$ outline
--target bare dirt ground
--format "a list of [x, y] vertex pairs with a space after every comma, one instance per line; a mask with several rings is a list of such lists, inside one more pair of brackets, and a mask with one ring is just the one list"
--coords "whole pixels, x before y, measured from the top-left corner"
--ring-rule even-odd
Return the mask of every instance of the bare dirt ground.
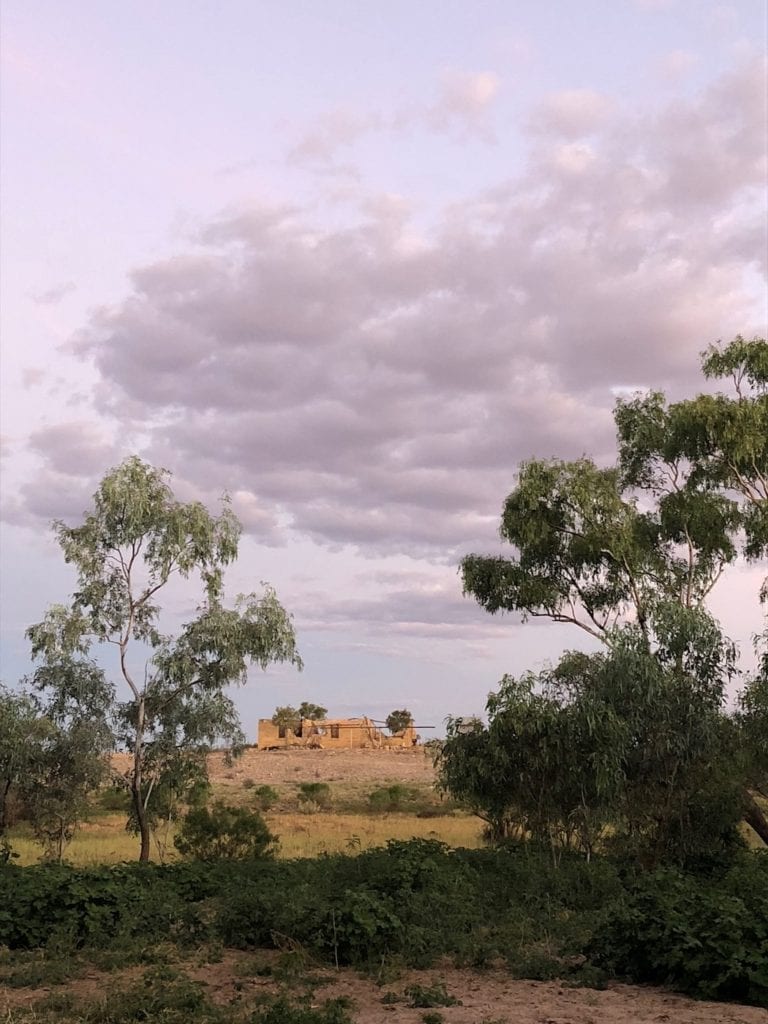
[[251, 748], [229, 766], [225, 765], [223, 754], [213, 754], [209, 759], [209, 770], [213, 782], [221, 784], [240, 784], [248, 777], [258, 784], [284, 784], [307, 780], [328, 782], [363, 783], [403, 783], [413, 785], [430, 785], [435, 781], [431, 757], [423, 748], [407, 750], [381, 750], [369, 749], [341, 750], [314, 750], [297, 748], [277, 751], [259, 751]]
[[[425, 1010], [408, 1007], [405, 1002], [381, 1003], [386, 992], [402, 996], [409, 985], [417, 984], [428, 986], [439, 980], [444, 983], [449, 994], [462, 1000], [462, 1005], [440, 1008], [446, 1024], [666, 1024], [767, 1024], [768, 1011], [754, 1007], [695, 1001], [657, 989], [615, 985], [602, 990], [568, 988], [554, 982], [515, 981], [500, 972], [480, 972], [447, 968], [426, 972], [406, 972], [394, 982], [380, 986], [350, 970], [323, 972], [324, 983], [316, 991], [312, 1003], [317, 1006], [327, 999], [345, 995], [354, 1001], [353, 1019], [358, 1024], [421, 1024]], [[205, 983], [211, 1000], [221, 1005], [233, 1005], [242, 1011], [254, 1004], [259, 995], [274, 991], [273, 980], [259, 976], [247, 977], [247, 954], [226, 954], [220, 963], [186, 966], [188, 976]], [[61, 986], [0, 992], [0, 1013], [7, 1024], [23, 1019], [16, 1011], [29, 1007], [52, 992], [67, 992], [79, 1000], [96, 1001], [108, 988], [136, 979], [140, 971], [134, 968], [120, 975], [91, 971], [74, 981]]]
[[[212, 782], [218, 786], [241, 786], [247, 778], [257, 784], [279, 785], [307, 781], [340, 782], [354, 784], [385, 784], [398, 782], [411, 785], [428, 786], [433, 785], [435, 774], [429, 752], [420, 747], [415, 749], [393, 750], [359, 749], [347, 750], [315, 750], [300, 748], [271, 751], [259, 751], [250, 747], [241, 756], [228, 765], [223, 753], [212, 753], [207, 761]], [[127, 754], [115, 754], [113, 758], [113, 768], [122, 773], [128, 770], [130, 761]]]

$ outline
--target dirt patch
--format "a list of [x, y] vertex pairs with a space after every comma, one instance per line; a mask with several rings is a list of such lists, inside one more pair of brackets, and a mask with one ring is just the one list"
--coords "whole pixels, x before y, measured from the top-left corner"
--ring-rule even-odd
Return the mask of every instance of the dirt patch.
[[[272, 751], [260, 751], [249, 747], [242, 756], [227, 765], [224, 753], [212, 753], [208, 759], [208, 768], [211, 781], [218, 786], [241, 786], [245, 780], [251, 780], [256, 784], [287, 784], [304, 781], [363, 783], [400, 783], [430, 787], [434, 782], [435, 774], [430, 754], [422, 748], [383, 750], [314, 750], [303, 748]], [[122, 774], [130, 769], [130, 757], [126, 754], [115, 754], [113, 758], [113, 768]]]
[[[313, 1003], [320, 1004], [326, 999], [345, 995], [354, 1001], [352, 1016], [356, 1024], [421, 1024], [425, 1010], [408, 1007], [404, 992], [411, 985], [431, 986], [436, 980], [442, 982], [451, 996], [461, 1000], [462, 1005], [439, 1008], [446, 1024], [667, 1024], [767, 1024], [768, 1012], [754, 1007], [695, 1001], [662, 990], [616, 984], [602, 990], [566, 987], [556, 982], [517, 981], [500, 971], [481, 972], [446, 967], [427, 972], [409, 971], [395, 981], [380, 986], [350, 970], [311, 972], [324, 980], [316, 989]], [[273, 957], [268, 953], [242, 954], [227, 951], [218, 963], [190, 962], [182, 966], [189, 976], [204, 983], [211, 999], [218, 1004], [237, 1006], [237, 1015], [255, 1005], [259, 996], [277, 990], [273, 979], [248, 968], [260, 966]], [[27, 1007], [52, 992], [67, 993], [79, 1000], [96, 1000], [107, 990], [135, 979], [143, 969], [133, 968], [124, 972], [85, 971], [79, 978], [61, 986], [0, 992], [0, 1013], [11, 1022], [14, 1009]], [[381, 1002], [387, 993], [400, 997], [398, 1002]]]

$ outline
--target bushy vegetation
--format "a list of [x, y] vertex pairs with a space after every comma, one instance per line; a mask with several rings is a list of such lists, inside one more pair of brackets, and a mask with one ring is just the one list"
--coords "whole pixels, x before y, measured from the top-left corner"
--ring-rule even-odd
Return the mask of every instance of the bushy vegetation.
[[204, 807], [191, 808], [183, 820], [174, 844], [181, 855], [203, 861], [234, 860], [262, 858], [271, 855], [277, 842], [276, 838], [269, 830], [260, 812], [215, 802], [211, 808]]
[[694, 875], [666, 868], [642, 874], [626, 873], [618, 862], [597, 855], [590, 864], [574, 853], [565, 853], [556, 867], [548, 851], [520, 841], [495, 850], [450, 850], [441, 843], [423, 840], [396, 843], [355, 856], [335, 855], [312, 860], [185, 863], [76, 870], [58, 865], [0, 868], [0, 943], [13, 950], [51, 948], [128, 950], [170, 940], [182, 946], [214, 941], [239, 949], [271, 948], [288, 940], [328, 964], [378, 969], [388, 960], [419, 968], [431, 967], [442, 956], [476, 967], [504, 961], [518, 977], [559, 977], [593, 984], [610, 977], [662, 982], [708, 998], [731, 998], [768, 1006], [768, 854], [739, 852], [728, 869]]
[[331, 787], [327, 783], [319, 782], [307, 782], [299, 784], [298, 795], [299, 804], [304, 806], [305, 809], [311, 810], [328, 808], [332, 801]]
[[418, 795], [418, 791], [413, 788], [397, 783], [375, 789], [369, 794], [368, 799], [370, 810], [377, 813], [400, 811], [408, 805], [412, 806]]

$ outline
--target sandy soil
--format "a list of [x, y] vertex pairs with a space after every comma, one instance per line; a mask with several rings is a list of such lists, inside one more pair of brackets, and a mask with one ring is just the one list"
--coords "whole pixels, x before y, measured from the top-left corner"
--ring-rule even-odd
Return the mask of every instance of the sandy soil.
[[[500, 972], [477, 972], [447, 968], [428, 972], [409, 972], [388, 985], [379, 986], [351, 971], [323, 972], [328, 982], [317, 989], [314, 998], [316, 1005], [328, 998], [348, 995], [354, 1002], [353, 1019], [358, 1024], [420, 1024], [425, 1010], [408, 1008], [404, 1003], [384, 1004], [381, 999], [387, 991], [401, 995], [410, 984], [430, 985], [437, 980], [442, 981], [451, 995], [462, 1000], [461, 1006], [439, 1008], [447, 1024], [664, 1024], [768, 1024], [768, 1012], [754, 1007], [695, 1001], [657, 989], [615, 985], [601, 991], [563, 987], [557, 983], [515, 981]], [[248, 959], [246, 954], [227, 954], [222, 962], [187, 968], [189, 975], [206, 984], [211, 998], [222, 1006], [233, 1002], [248, 1008], [259, 994], [275, 990], [272, 981], [261, 977], [245, 978], [233, 969]], [[108, 988], [114, 988], [119, 978], [113, 973], [106, 975], [93, 970], [70, 984], [54, 988], [12, 989], [0, 993], [0, 1012], [5, 1020], [13, 1022], [13, 1009], [28, 1006], [52, 992], [69, 992], [79, 999], [95, 1000]], [[141, 972], [135, 968], [122, 975], [121, 982], [132, 980]]]
[[[360, 783], [400, 783], [430, 786], [434, 780], [434, 771], [429, 753], [422, 748], [399, 750], [313, 750], [300, 748], [275, 751], [260, 751], [250, 748], [230, 765], [225, 764], [224, 754], [216, 753], [210, 755], [208, 764], [211, 780], [218, 785], [242, 786], [243, 780], [250, 779], [257, 784], [286, 784], [305, 781]], [[129, 755], [117, 754], [113, 758], [113, 767], [122, 773], [129, 769]]]

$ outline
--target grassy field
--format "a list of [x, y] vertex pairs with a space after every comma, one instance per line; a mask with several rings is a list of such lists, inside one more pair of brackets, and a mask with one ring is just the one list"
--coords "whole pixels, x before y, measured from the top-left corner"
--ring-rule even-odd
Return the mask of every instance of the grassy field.
[[[481, 821], [441, 800], [435, 790], [432, 763], [421, 751], [400, 754], [367, 750], [340, 752], [295, 750], [266, 753], [252, 750], [232, 765], [225, 765], [219, 755], [213, 755], [209, 767], [212, 783], [211, 799], [258, 808], [258, 787], [268, 785], [277, 793], [277, 803], [264, 814], [271, 831], [279, 838], [279, 858], [314, 857], [324, 853], [354, 852], [385, 844], [388, 839], [432, 838], [454, 846], [477, 847], [481, 845]], [[137, 859], [138, 839], [125, 830], [126, 812], [115, 809], [121, 795], [107, 791], [78, 831], [65, 853], [66, 861], [79, 866], [115, 863]], [[11, 831], [9, 838], [22, 866], [39, 861], [42, 850], [23, 825]], [[400, 787], [406, 795], [402, 810], [376, 813], [370, 806], [370, 793], [391, 786]], [[160, 861], [176, 860], [172, 827], [162, 829], [153, 837], [152, 860]], [[328, 806], [322, 807], [302, 800], [302, 787], [319, 783], [328, 787]]]
[[[264, 815], [271, 829], [280, 839], [278, 856], [284, 858], [317, 856], [323, 853], [352, 852], [382, 845], [389, 839], [433, 838], [454, 846], [477, 847], [481, 845], [481, 823], [473, 816], [459, 815], [422, 819], [413, 814], [395, 813], [377, 816], [326, 811], [310, 815], [296, 812], [281, 812]], [[125, 831], [125, 818], [112, 815], [87, 824], [80, 829], [67, 849], [65, 860], [79, 866], [114, 863], [137, 859], [138, 839]], [[10, 839], [20, 865], [32, 864], [40, 860], [41, 848], [22, 827], [12, 831]], [[152, 859], [159, 861], [177, 859], [171, 833], [153, 844]]]
[[[434, 770], [430, 759], [420, 750], [395, 753], [375, 750], [329, 751], [290, 750], [266, 753], [251, 749], [231, 765], [218, 754], [210, 756], [209, 771], [212, 782], [211, 800], [259, 808], [258, 787], [270, 786], [278, 801], [264, 814], [271, 831], [279, 838], [279, 858], [310, 857], [336, 852], [352, 853], [385, 844], [388, 839], [434, 838], [454, 847], [476, 848], [482, 845], [482, 822], [441, 799], [434, 786]], [[127, 809], [117, 809], [127, 799], [114, 791], [104, 792], [66, 850], [65, 860], [80, 867], [136, 860], [139, 840], [125, 830]], [[23, 824], [10, 832], [9, 838], [22, 866], [41, 859], [41, 850]], [[371, 807], [371, 794], [392, 786], [406, 794], [402, 808], [382, 814]], [[176, 860], [172, 827], [163, 829], [153, 838], [152, 859], [158, 861]], [[327, 806], [302, 801], [302, 788], [319, 784], [327, 786]], [[744, 834], [751, 847], [763, 846], [758, 837], [744, 825]]]

